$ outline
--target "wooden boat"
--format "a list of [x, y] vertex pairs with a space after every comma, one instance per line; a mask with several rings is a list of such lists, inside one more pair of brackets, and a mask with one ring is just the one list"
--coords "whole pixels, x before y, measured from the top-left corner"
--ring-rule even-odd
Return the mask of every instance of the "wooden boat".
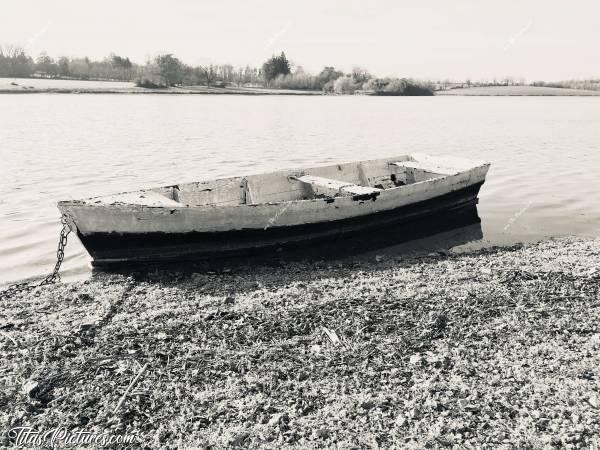
[[261, 174], [189, 183], [79, 200], [60, 201], [58, 207], [93, 259], [92, 265], [119, 263], [202, 259], [225, 255], [238, 255], [327, 240], [351, 233], [371, 233], [380, 228], [408, 222], [430, 216], [442, 221], [445, 213], [465, 208], [473, 208], [489, 167], [489, 163], [450, 157], [437, 157], [414, 154], [388, 158], [308, 168], [293, 169]]

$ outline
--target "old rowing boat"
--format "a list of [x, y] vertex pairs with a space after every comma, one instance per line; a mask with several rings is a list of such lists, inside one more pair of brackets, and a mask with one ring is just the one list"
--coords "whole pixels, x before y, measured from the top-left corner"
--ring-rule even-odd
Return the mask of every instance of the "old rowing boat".
[[465, 208], [473, 208], [489, 167], [489, 163], [458, 158], [413, 154], [388, 158], [308, 168], [292, 169], [268, 173], [189, 183], [86, 199], [58, 202], [58, 208], [93, 259], [92, 265], [119, 263], [201, 259], [224, 255], [236, 255], [325, 240], [347, 234], [369, 233], [380, 228], [430, 217], [443, 221], [444, 214]]

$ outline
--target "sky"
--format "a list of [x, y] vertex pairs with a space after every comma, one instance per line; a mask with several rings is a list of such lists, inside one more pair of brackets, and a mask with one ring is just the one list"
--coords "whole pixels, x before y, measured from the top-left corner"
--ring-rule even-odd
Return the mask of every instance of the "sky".
[[51, 56], [87, 56], [98, 60], [113, 52], [141, 63], [159, 53], [172, 53], [191, 65], [209, 63], [260, 66], [268, 57], [283, 50], [293, 63], [314, 74], [329, 65], [348, 72], [354, 66], [364, 67], [377, 76], [397, 76], [427, 79], [476, 80], [512, 77], [529, 80], [556, 80], [600, 77], [600, 1], [582, 0], [575, 2], [548, 0], [495, 1], [447, 0], [276, 0], [195, 0], [101, 0], [0, 0], [0, 44], [20, 44], [34, 57], [44, 50]]

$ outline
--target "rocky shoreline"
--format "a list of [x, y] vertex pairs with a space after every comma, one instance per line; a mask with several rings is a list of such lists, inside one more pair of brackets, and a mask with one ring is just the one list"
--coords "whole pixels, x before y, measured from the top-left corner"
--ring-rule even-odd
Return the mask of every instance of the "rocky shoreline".
[[59, 426], [139, 435], [142, 448], [177, 448], [182, 446], [264, 448], [436, 448], [457, 446], [467, 448], [591, 448], [600, 446], [600, 239], [569, 238], [506, 248], [494, 248], [467, 253], [377, 258], [361, 262], [298, 262], [275, 267], [242, 268], [205, 273], [160, 272], [97, 276], [82, 282], [41, 287], [5, 298], [0, 304], [1, 375], [0, 380], [0, 446], [11, 445], [6, 430], [23, 425], [44, 431]]

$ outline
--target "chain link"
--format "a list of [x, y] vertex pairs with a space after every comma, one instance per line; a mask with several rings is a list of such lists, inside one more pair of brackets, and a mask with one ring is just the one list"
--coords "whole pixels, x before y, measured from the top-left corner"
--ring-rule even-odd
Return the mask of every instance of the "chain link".
[[16, 293], [25, 292], [39, 286], [43, 286], [56, 283], [61, 280], [59, 272], [61, 266], [64, 259], [64, 251], [68, 241], [68, 236], [72, 230], [69, 225], [64, 214], [61, 219], [62, 228], [60, 232], [57, 252], [56, 255], [57, 259], [53, 271], [42, 280], [39, 284], [21, 283], [11, 285], [6, 289], [0, 292], [0, 299], [8, 298]]
[[64, 251], [67, 244], [69, 234], [71, 230], [68, 224], [65, 216], [63, 215], [61, 218], [62, 228], [59, 236], [59, 240], [57, 252], [57, 260], [54, 268], [52, 272], [47, 276], [42, 281], [38, 286], [45, 286], [43, 285], [53, 284], [60, 281], [60, 277], [59, 272], [61, 266], [64, 259]]

